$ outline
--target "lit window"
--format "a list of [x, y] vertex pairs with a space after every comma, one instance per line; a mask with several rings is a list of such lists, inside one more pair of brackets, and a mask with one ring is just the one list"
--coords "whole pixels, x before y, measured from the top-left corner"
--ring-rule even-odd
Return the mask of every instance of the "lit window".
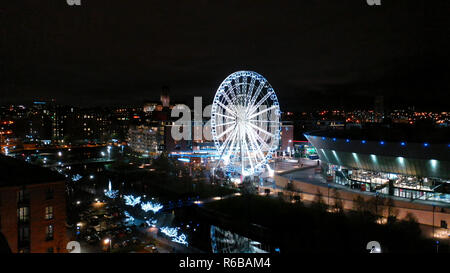
[[29, 220], [29, 207], [21, 207], [19, 208], [18, 209], [18, 218], [20, 222], [28, 222]]
[[45, 219], [48, 220], [53, 219], [53, 207], [51, 206], [47, 206], [45, 209]]
[[50, 225], [46, 226], [46, 239], [49, 240], [53, 240], [54, 230], [54, 229], [53, 225]]

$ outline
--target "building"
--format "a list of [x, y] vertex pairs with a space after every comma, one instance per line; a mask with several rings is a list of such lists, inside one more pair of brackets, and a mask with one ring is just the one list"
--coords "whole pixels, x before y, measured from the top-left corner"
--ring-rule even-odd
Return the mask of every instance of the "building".
[[128, 138], [128, 146], [134, 151], [138, 153], [145, 154], [152, 156], [157, 156], [162, 152], [163, 148], [161, 144], [163, 140], [163, 136], [161, 136], [160, 132], [158, 127], [151, 127], [142, 125], [138, 126], [129, 129]]
[[294, 136], [294, 126], [285, 122], [281, 124], [280, 141], [280, 146], [278, 150], [279, 155], [284, 155], [289, 156], [293, 155], [294, 151], [294, 142], [293, 144]]
[[44, 253], [53, 252], [55, 253], [66, 252], [66, 246], [68, 242], [68, 238], [66, 230], [66, 213], [65, 184], [64, 177], [47, 169], [33, 165], [28, 164], [22, 161], [8, 157], [0, 156], [0, 231], [5, 237], [10, 249], [14, 253]]
[[448, 130], [429, 130], [385, 128], [380, 127], [348, 130], [336, 130], [312, 132], [305, 135], [308, 140], [316, 149], [320, 158], [323, 172], [327, 180], [363, 191], [395, 196], [412, 200], [450, 203], [450, 145], [448, 137]]

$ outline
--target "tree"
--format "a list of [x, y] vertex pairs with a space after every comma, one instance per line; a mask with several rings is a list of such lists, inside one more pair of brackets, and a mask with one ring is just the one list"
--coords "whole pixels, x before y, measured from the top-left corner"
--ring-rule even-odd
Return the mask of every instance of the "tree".
[[388, 223], [395, 222], [398, 214], [398, 210], [395, 208], [395, 204], [392, 198], [387, 198], [386, 202], [387, 210], [387, 219]]
[[364, 198], [359, 195], [357, 197], [353, 199], [353, 209], [358, 212], [360, 213], [364, 213], [367, 209], [366, 204]]
[[294, 191], [295, 190], [293, 184], [291, 180], [290, 179], [286, 185], [286, 190], [290, 191]]
[[370, 213], [378, 218], [383, 216], [384, 206], [385, 201], [383, 197], [378, 195], [377, 195], [367, 201], [367, 208]]
[[327, 208], [328, 207], [324, 200], [323, 195], [320, 191], [321, 190], [317, 189], [317, 192], [313, 202], [312, 207], [322, 211], [325, 211]]
[[335, 187], [333, 190], [333, 196], [334, 200], [333, 209], [337, 212], [343, 212], [343, 203], [341, 199], [341, 197], [339, 192]]

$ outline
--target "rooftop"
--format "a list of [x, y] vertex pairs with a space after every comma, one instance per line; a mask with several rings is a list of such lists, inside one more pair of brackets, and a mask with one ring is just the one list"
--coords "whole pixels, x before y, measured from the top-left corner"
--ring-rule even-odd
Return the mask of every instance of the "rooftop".
[[28, 185], [61, 181], [65, 179], [62, 175], [49, 169], [27, 163], [21, 160], [6, 156], [0, 155], [0, 187]]
[[331, 130], [321, 131], [315, 131], [307, 133], [309, 135], [355, 140], [380, 141], [385, 141], [390, 142], [401, 141], [423, 143], [423, 142], [432, 143], [450, 144], [450, 128], [419, 128], [411, 126], [365, 126], [361, 128], [351, 128]]

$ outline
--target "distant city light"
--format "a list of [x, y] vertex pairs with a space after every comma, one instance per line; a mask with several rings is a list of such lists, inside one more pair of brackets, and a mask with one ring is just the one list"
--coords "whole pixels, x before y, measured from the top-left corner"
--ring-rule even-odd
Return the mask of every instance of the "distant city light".
[[361, 141], [363, 145], [364, 144], [366, 143], [366, 140], [363, 140]]
[[126, 218], [125, 221], [130, 224], [133, 222], [134, 222], [135, 218], [130, 215], [127, 211], [124, 211], [124, 214]]
[[430, 145], [428, 143], [424, 143], [423, 145], [424, 147], [428, 147]]
[[380, 145], [384, 145], [386, 143], [384, 141], [380, 141]]
[[72, 181], [77, 182], [75, 181], [79, 181], [82, 177], [81, 175], [77, 174], [73, 176], [72, 177]]
[[404, 142], [399, 143], [402, 145], [400, 146], [406, 146], [406, 143]]

